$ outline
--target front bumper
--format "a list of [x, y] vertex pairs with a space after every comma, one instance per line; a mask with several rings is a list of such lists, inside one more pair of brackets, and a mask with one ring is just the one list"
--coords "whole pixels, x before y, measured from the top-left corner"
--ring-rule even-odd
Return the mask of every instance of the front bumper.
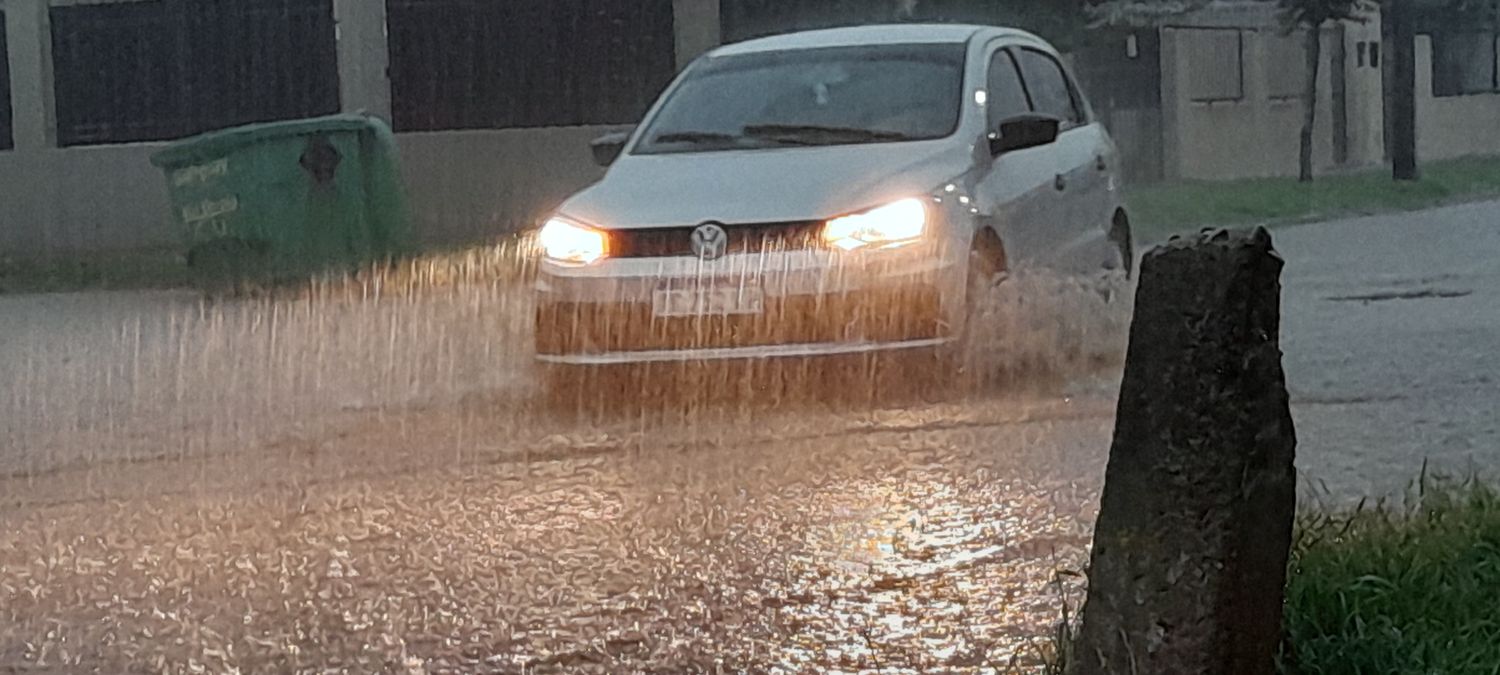
[[[940, 346], [952, 333], [954, 266], [927, 249], [854, 255], [825, 251], [803, 251], [732, 256], [709, 262], [688, 258], [609, 261], [600, 266], [570, 269], [544, 264], [539, 276], [535, 340], [538, 360], [546, 363], [588, 365], [808, 357]], [[711, 314], [659, 317], [652, 301], [659, 290], [713, 288], [755, 288], [765, 297], [761, 311], [751, 314]]]

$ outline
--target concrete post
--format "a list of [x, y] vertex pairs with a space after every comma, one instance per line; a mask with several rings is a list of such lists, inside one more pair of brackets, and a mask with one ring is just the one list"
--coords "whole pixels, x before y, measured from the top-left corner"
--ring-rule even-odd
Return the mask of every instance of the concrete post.
[[0, 159], [9, 160], [0, 181], [10, 184], [3, 209], [0, 213], [0, 253], [56, 250], [59, 246], [56, 238], [57, 187], [52, 178], [56, 131], [48, 0], [3, 0], [6, 32], [10, 71], [13, 151], [0, 153]]
[[1389, 150], [1394, 180], [1415, 181], [1421, 176], [1418, 161], [1417, 100], [1419, 95], [1417, 90], [1416, 37], [1414, 23], [1416, 17], [1412, 0], [1391, 0], [1387, 3], [1390, 31], [1385, 56], [1389, 80], [1387, 105]]
[[4, 5], [11, 78], [12, 127], [15, 149], [18, 153], [54, 147], [56, 141], [50, 31], [48, 17], [48, 0], [5, 0]]
[[[1295, 122], [1287, 123], [1281, 122], [1283, 118], [1272, 110], [1272, 78], [1270, 70], [1274, 36], [1280, 33], [1280, 28], [1274, 33], [1262, 26], [1257, 28], [1241, 31], [1242, 45], [1241, 61], [1242, 75], [1242, 100], [1248, 110], [1250, 132], [1264, 139], [1268, 147], [1274, 147], [1279, 140], [1291, 141], [1293, 150], [1286, 156], [1286, 164], [1273, 160], [1258, 163], [1257, 174], [1283, 175], [1297, 169], [1298, 155], [1295, 148], [1302, 120], [1300, 113], [1294, 117]], [[1298, 30], [1286, 36], [1299, 51], [1306, 45], [1298, 38], [1302, 31]], [[1305, 67], [1304, 61], [1298, 60], [1299, 66]], [[1299, 105], [1289, 110], [1301, 111]], [[1295, 81], [1300, 82], [1304, 79], [1298, 76]], [[1285, 134], [1280, 138], [1275, 138], [1279, 134]], [[1301, 76], [1305, 71], [1296, 73]]]
[[1185, 103], [1181, 91], [1183, 74], [1189, 65], [1184, 63], [1179, 54], [1178, 30], [1170, 28], [1159, 28], [1160, 42], [1160, 79], [1163, 179], [1169, 181], [1183, 179], [1182, 136], [1183, 132], [1180, 124], [1181, 110]]
[[721, 44], [720, 0], [673, 0], [675, 35], [676, 63], [679, 71], [683, 69], [699, 56]]
[[1174, 241], [1149, 253], [1143, 261], [1135, 315], [1089, 575], [1089, 589], [1069, 675], [1154, 674], [1270, 675], [1281, 636], [1282, 606], [1295, 507], [1295, 437], [1279, 350], [1280, 273], [1283, 265], [1264, 228], [1251, 231], [1219, 231]]
[[333, 0], [338, 38], [338, 68], [340, 83], [341, 107], [344, 112], [367, 112], [389, 121], [391, 117], [391, 90], [388, 75], [389, 54], [386, 24], [386, 3], [382, 1], [360, 0]]

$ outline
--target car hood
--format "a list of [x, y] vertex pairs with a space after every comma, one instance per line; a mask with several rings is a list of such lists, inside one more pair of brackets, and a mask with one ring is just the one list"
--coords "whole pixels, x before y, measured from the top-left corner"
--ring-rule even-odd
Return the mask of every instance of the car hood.
[[564, 202], [559, 212], [585, 223], [613, 229], [684, 226], [715, 220], [729, 224], [827, 219], [905, 197], [924, 194], [967, 171], [972, 161], [972, 147], [949, 140], [940, 141], [656, 155], [622, 156], [601, 181]]

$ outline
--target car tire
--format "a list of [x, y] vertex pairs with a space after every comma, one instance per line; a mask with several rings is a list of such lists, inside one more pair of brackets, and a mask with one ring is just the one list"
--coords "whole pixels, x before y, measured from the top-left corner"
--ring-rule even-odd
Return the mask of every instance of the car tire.
[[1134, 276], [1136, 262], [1133, 235], [1128, 220], [1123, 212], [1117, 212], [1109, 229], [1107, 238], [1112, 252], [1111, 259], [1104, 264], [1101, 275], [1096, 284], [1096, 290], [1106, 303], [1112, 304], [1119, 300], [1130, 284]]
[[998, 237], [982, 234], [970, 249], [965, 282], [964, 319], [962, 328], [946, 354], [946, 368], [959, 393], [967, 394], [981, 389], [989, 382], [991, 374], [984, 371], [982, 359], [977, 358], [977, 352], [984, 335], [978, 328], [983, 320], [983, 302], [986, 296], [1005, 280], [1008, 269], [1007, 259]]

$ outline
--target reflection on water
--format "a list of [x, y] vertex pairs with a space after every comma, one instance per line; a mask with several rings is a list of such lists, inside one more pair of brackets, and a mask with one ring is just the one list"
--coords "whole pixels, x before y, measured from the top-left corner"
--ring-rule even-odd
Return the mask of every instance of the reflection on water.
[[[1091, 287], [995, 298], [1008, 349], [995, 351], [993, 368], [1013, 373], [1003, 388], [967, 400], [806, 396], [768, 402], [687, 398], [598, 417], [558, 416], [535, 404], [525, 351], [527, 299], [515, 283], [454, 284], [426, 295], [304, 297], [213, 305], [122, 296], [103, 303], [12, 305], [37, 319], [7, 326], [0, 368], [25, 386], [6, 395], [5, 480], [0, 490], [0, 666], [71, 671], [263, 672], [331, 668], [360, 672], [801, 671], [812, 669], [989, 672], [1032, 663], [1065, 595], [1077, 596], [1076, 578], [1056, 573], [1082, 567], [1107, 450], [1120, 310]], [[1029, 316], [1019, 308], [1061, 310], [1086, 321]]]
[[[1059, 612], [1055, 570], [1077, 570], [1084, 560], [1108, 418], [928, 431], [872, 431], [837, 442], [815, 437], [778, 446], [707, 448], [699, 452], [631, 451], [537, 465], [507, 465], [288, 489], [263, 489], [221, 497], [176, 497], [88, 503], [7, 514], [0, 542], [0, 594], [11, 617], [0, 640], [7, 662], [60, 664], [65, 657], [111, 670], [160, 658], [176, 671], [197, 662], [212, 671], [258, 672], [337, 664], [368, 671], [393, 668], [410, 660], [447, 672], [597, 669], [783, 669], [875, 667], [979, 669], [1033, 653], [1029, 640], [1045, 634]], [[1015, 444], [1017, 426], [1029, 427], [1052, 442]]]

